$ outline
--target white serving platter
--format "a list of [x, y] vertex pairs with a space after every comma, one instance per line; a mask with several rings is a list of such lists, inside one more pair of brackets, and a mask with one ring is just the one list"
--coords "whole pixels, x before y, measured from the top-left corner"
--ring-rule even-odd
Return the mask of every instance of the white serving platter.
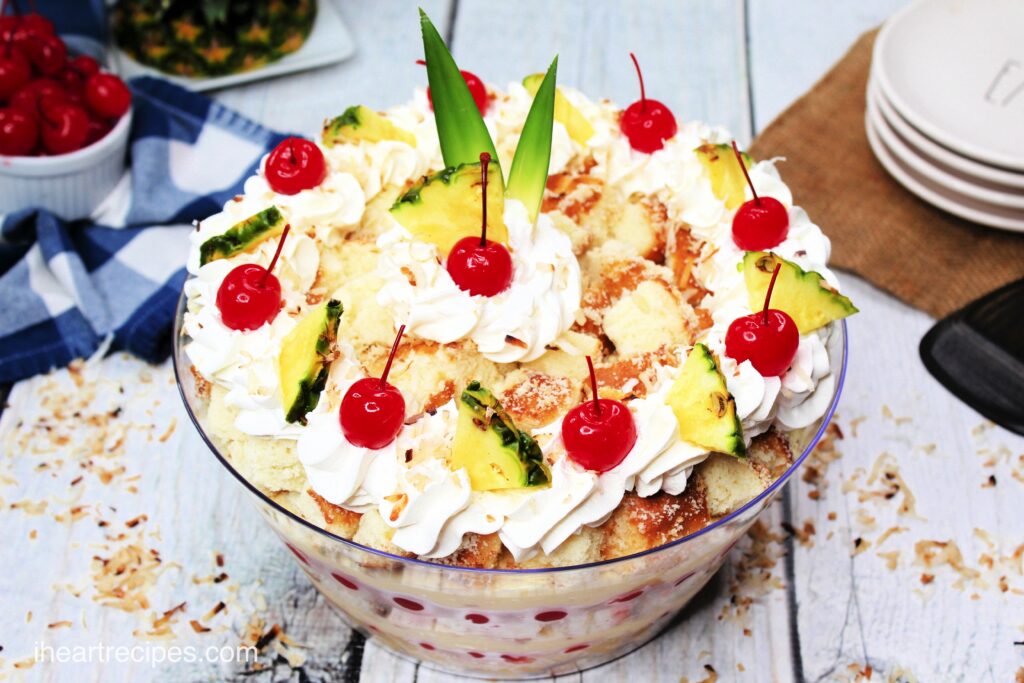
[[1021, 0], [918, 0], [888, 19], [877, 37], [873, 54], [873, 73], [882, 92], [899, 114], [925, 134], [953, 150], [981, 162], [1017, 171], [1024, 171], [1024, 5]]
[[123, 78], [146, 75], [164, 78], [196, 91], [208, 91], [328, 65], [342, 61], [355, 53], [355, 44], [332, 0], [319, 0], [316, 18], [308, 39], [299, 50], [261, 68], [229, 75], [204, 78], [185, 77], [168, 74], [137, 62], [115, 45], [111, 51], [114, 70]]

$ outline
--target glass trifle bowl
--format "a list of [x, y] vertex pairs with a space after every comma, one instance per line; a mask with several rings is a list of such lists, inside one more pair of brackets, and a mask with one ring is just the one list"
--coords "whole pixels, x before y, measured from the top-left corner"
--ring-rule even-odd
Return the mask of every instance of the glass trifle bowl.
[[314, 585], [354, 629], [376, 639], [397, 654], [448, 672], [492, 678], [545, 677], [601, 665], [636, 649], [658, 634], [719, 569], [729, 552], [817, 445], [833, 415], [844, 383], [847, 355], [846, 322], [835, 323], [827, 347], [834, 378], [832, 395], [824, 415], [808, 427], [786, 434], [795, 460], [768, 488], [733, 512], [688, 535], [644, 552], [591, 564], [541, 569], [475, 569], [397, 556], [336, 536], [281, 506], [240, 474], [223, 452], [206, 421], [206, 406], [184, 349], [188, 339], [183, 333], [184, 296], [176, 316], [173, 357], [177, 382], [187, 410], [204, 441], [225, 468], [247, 488], [260, 514], [291, 552]]

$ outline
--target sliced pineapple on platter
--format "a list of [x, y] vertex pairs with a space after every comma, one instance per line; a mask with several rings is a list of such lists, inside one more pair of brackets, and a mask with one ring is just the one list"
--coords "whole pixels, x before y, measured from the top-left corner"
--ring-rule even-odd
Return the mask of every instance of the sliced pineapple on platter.
[[230, 3], [223, 0], [119, 0], [112, 9], [112, 31], [119, 48], [135, 61], [168, 74], [197, 78], [227, 76], [262, 67], [298, 50], [309, 36], [318, 13], [318, 2], [311, 0]]

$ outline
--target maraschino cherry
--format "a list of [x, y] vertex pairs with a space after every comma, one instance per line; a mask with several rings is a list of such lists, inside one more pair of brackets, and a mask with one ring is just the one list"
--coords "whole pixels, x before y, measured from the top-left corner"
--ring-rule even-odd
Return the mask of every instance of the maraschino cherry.
[[85, 79], [87, 79], [100, 71], [100, 65], [95, 59], [87, 55], [79, 55], [68, 61], [68, 66], [76, 71]]
[[56, 74], [65, 66], [67, 59], [67, 49], [65, 43], [58, 36], [51, 34], [45, 34], [32, 37], [27, 43], [26, 50], [29, 58], [36, 70], [45, 76], [52, 76]]
[[[467, 85], [481, 116], [485, 116], [490, 103], [490, 100], [485, 86], [481, 79], [471, 72], [464, 70], [459, 70], [462, 76]], [[430, 88], [428, 86], [427, 93], [428, 101], [433, 111], [433, 106]], [[425, 66], [426, 64], [425, 60], [419, 59], [415, 63]]]
[[273, 191], [280, 194], [293, 195], [301, 191], [318, 186], [324, 180], [327, 171], [325, 159], [319, 147], [311, 141], [296, 137], [289, 137], [276, 146], [268, 156], [264, 172], [266, 180]]
[[491, 160], [489, 153], [483, 152], [480, 156], [482, 175], [482, 228], [480, 237], [466, 237], [461, 239], [452, 247], [447, 259], [447, 270], [457, 286], [472, 295], [493, 296], [507, 289], [511, 284], [513, 277], [513, 267], [511, 255], [503, 244], [486, 239], [487, 221], [487, 192], [488, 166]]
[[21, 19], [20, 17], [6, 14], [7, 1], [0, 2], [0, 41], [5, 43], [12, 39], [15, 31], [19, 26]]
[[743, 203], [733, 218], [732, 229], [733, 240], [739, 248], [749, 251], [759, 251], [771, 249], [779, 245], [787, 237], [789, 224], [788, 212], [782, 203], [771, 197], [759, 197], [749, 175], [746, 166], [734, 140], [732, 145], [735, 155], [754, 198]]
[[290, 225], [286, 225], [282, 233], [273, 257], [267, 268], [251, 263], [235, 267], [223, 280], [218, 290], [216, 301], [224, 325], [234, 330], [254, 330], [274, 320], [281, 307], [281, 286], [279, 280], [272, 272], [281, 253]]
[[17, 90], [10, 98], [9, 104], [11, 108], [18, 109], [38, 119], [40, 104], [44, 99], [49, 101], [66, 100], [66, 93], [58, 82], [49, 78], [37, 78], [30, 81]]
[[127, 112], [131, 104], [131, 93], [123, 81], [115, 75], [108, 73], [95, 73], [89, 77], [85, 84], [85, 99], [90, 109], [101, 117], [110, 119], [119, 118]]
[[641, 70], [634, 53], [629, 54], [635, 66], [640, 84], [641, 98], [626, 109], [621, 118], [620, 128], [634, 150], [650, 154], [663, 148], [665, 140], [672, 138], [677, 133], [677, 124], [674, 116], [667, 106], [661, 102], [653, 99], [647, 99]]
[[738, 318], [731, 323], [725, 337], [726, 353], [738, 362], [748, 360], [763, 377], [780, 376], [786, 372], [792, 363], [798, 348], [800, 334], [794, 321], [785, 311], [769, 308], [772, 292], [782, 264], [778, 263], [775, 268], [767, 290], [763, 310]]
[[561, 432], [568, 457], [586, 469], [598, 472], [606, 472], [620, 464], [627, 456], [637, 439], [636, 425], [629, 409], [624, 403], [613, 399], [599, 398], [597, 381], [592, 358], [587, 356], [593, 399], [577, 406], [568, 412], [562, 423]]
[[44, 98], [37, 101], [41, 142], [47, 153], [56, 155], [68, 153], [77, 150], [83, 146], [88, 136], [89, 128], [89, 117], [83, 108], [55, 98]]
[[54, 26], [52, 21], [34, 11], [33, 11], [17, 17], [12, 36], [16, 43], [23, 44], [28, 41], [38, 38], [53, 35], [54, 33]]
[[401, 392], [386, 381], [405, 329], [403, 324], [399, 329], [380, 379], [368, 377], [356, 381], [350, 386], [342, 400], [339, 416], [342, 431], [346, 439], [354, 445], [373, 450], [381, 449], [395, 440], [405, 420], [405, 403]]
[[13, 47], [9, 39], [0, 49], [0, 101], [7, 101], [13, 94], [30, 80], [32, 76], [31, 64], [24, 54]]
[[9, 108], [0, 108], [0, 155], [15, 156], [21, 156], [29, 154], [36, 146], [38, 139], [38, 129], [35, 119], [20, 110]]

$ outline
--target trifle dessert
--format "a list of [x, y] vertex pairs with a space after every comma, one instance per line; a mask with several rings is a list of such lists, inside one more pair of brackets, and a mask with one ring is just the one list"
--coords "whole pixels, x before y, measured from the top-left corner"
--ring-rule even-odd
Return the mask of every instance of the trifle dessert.
[[838, 394], [844, 338], [839, 320], [856, 311], [828, 269], [829, 241], [793, 201], [772, 160], [755, 161], [739, 151], [725, 130], [683, 121], [645, 94], [626, 110], [555, 84], [556, 65], [501, 91], [458, 69], [425, 16], [424, 43], [430, 89], [383, 113], [356, 104], [325, 123], [320, 140], [283, 140], [222, 212], [200, 222], [192, 236], [178, 359], [180, 379], [197, 423], [223, 460], [261, 499], [261, 510], [323, 593], [360, 626], [401, 652], [452, 668], [496, 675], [539, 675], [606, 661], [654, 632], [703, 585], [819, 431]]

